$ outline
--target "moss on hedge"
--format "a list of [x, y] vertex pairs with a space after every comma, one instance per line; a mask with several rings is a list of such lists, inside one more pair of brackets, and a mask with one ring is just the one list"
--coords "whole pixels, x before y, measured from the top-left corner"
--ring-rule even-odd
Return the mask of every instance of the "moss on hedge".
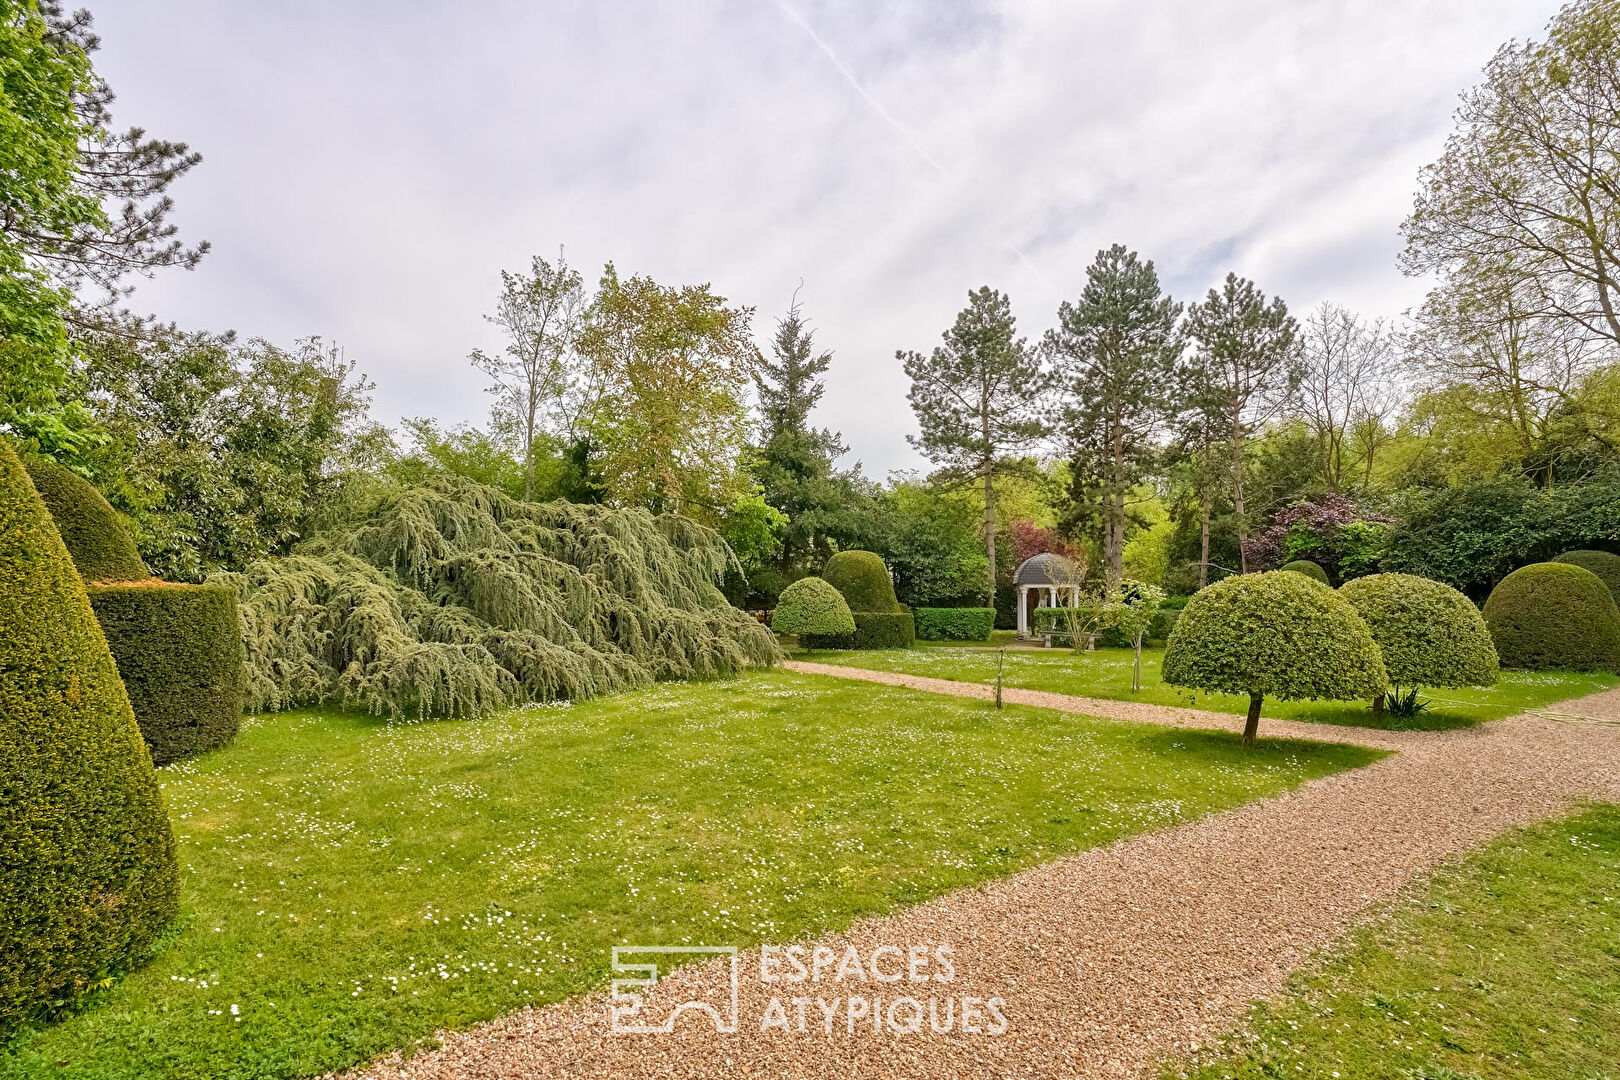
[[1437, 581], [1406, 574], [1377, 574], [1354, 579], [1341, 586], [1339, 592], [1364, 619], [1379, 647], [1391, 684], [1398, 687], [1449, 687], [1488, 685], [1497, 681], [1498, 661], [1491, 634], [1477, 607], [1462, 593]]
[[1482, 610], [1503, 666], [1512, 668], [1620, 671], [1620, 609], [1600, 578], [1586, 568], [1563, 562], [1530, 564], [1509, 574], [1494, 588]]
[[1620, 603], [1620, 556], [1607, 551], [1591, 550], [1575, 550], [1566, 552], [1556, 557], [1553, 561], [1582, 567], [1596, 574], [1604, 583], [1618, 603]]
[[154, 764], [159, 765], [227, 744], [237, 732], [243, 710], [246, 687], [242, 641], [235, 594], [218, 585], [184, 585], [154, 581], [89, 585], [90, 602], [108, 642]]
[[836, 588], [844, 597], [852, 612], [891, 612], [900, 608], [888, 570], [881, 557], [870, 551], [850, 550], [836, 553], [827, 562], [822, 577]]
[[997, 612], [994, 607], [918, 608], [913, 611], [917, 639], [940, 641], [948, 640], [973, 641], [987, 641], [994, 627]]
[[1201, 590], [1190, 599], [1170, 635], [1161, 671], [1165, 684], [1249, 696], [1251, 701], [1244, 741], [1253, 741], [1263, 698], [1356, 700], [1373, 698], [1388, 689], [1387, 674], [1370, 631], [1351, 605], [1335, 591], [1297, 571], [1234, 575]]
[[130, 581], [144, 579], [150, 576], [122, 519], [89, 481], [56, 462], [44, 458], [28, 457], [24, 463], [33, 484], [47, 508], [80, 576], [86, 581]]
[[22, 1021], [63, 1009], [103, 976], [139, 963], [177, 908], [177, 874], [172, 835], [152, 767], [105, 640], [94, 618], [82, 582], [43, 504], [12, 448], [0, 439], [0, 807], [0, 1036]]
[[1304, 574], [1324, 584], [1330, 584], [1326, 571], [1317, 563], [1307, 560], [1294, 560], [1283, 565], [1280, 569], [1284, 571], [1289, 571]]
[[847, 604], [837, 589], [823, 579], [811, 576], [797, 580], [782, 590], [771, 620], [771, 629], [777, 633], [797, 635], [852, 635], [856, 628]]

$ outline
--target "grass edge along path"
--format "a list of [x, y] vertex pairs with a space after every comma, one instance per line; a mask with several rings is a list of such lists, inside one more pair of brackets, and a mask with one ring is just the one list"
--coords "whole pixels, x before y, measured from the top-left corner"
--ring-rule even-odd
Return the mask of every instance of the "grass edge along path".
[[1282, 1076], [1314, 1080], [1509, 1080], [1609, 1080], [1620, 1075], [1620, 805], [1605, 804], [1502, 836], [1487, 847], [1443, 866], [1290, 979], [1282, 994], [1255, 1006], [1242, 1029], [1188, 1061], [1166, 1063], [1163, 1076], [1183, 1080], [1258, 1080]]
[[5, 1080], [290, 1077], [339, 1068], [532, 1004], [564, 1000], [605, 984], [611, 944], [784, 941], [819, 934], [1069, 854], [1241, 805], [1373, 760], [1364, 748], [1279, 742], [1252, 756], [1227, 735], [1131, 725], [1028, 708], [1004, 710], [892, 688], [772, 671], [706, 684], [671, 684], [580, 704], [514, 710], [490, 719], [395, 726], [354, 714], [283, 714], [253, 720], [230, 748], [160, 771], [180, 840], [185, 921], [153, 965], [118, 982], [79, 1015], [24, 1037], [0, 1061]]
[[[1196, 692], [1164, 685], [1158, 674], [1163, 648], [1143, 649], [1142, 691], [1130, 690], [1131, 649], [1100, 648], [1092, 652], [1026, 648], [1007, 648], [1003, 673], [1003, 686], [1102, 700], [1243, 715], [1249, 705], [1247, 697]], [[1390, 730], [1452, 730], [1516, 714], [1619, 686], [1620, 676], [1604, 673], [1503, 671], [1496, 687], [1432, 689], [1419, 693], [1431, 706], [1413, 718], [1403, 719], [1387, 715], [1378, 727]], [[993, 686], [1000, 651], [993, 648], [935, 645], [904, 650], [799, 651], [790, 655], [792, 661], [883, 671]], [[1262, 710], [1263, 718], [1363, 727], [1375, 727], [1367, 702], [1307, 701], [1289, 702], [1267, 697]]]

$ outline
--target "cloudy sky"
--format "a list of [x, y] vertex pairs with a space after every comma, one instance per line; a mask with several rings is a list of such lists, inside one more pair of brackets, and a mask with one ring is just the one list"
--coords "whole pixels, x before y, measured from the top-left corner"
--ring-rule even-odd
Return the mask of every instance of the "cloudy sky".
[[98, 63], [120, 96], [116, 120], [191, 143], [205, 161], [175, 192], [184, 234], [214, 243], [201, 267], [141, 285], [135, 305], [195, 328], [231, 329], [283, 343], [312, 333], [338, 341], [376, 382], [376, 414], [479, 422], [488, 403], [466, 353], [499, 344], [481, 316], [491, 309], [500, 271], [562, 246], [591, 281], [604, 260], [671, 284], [705, 281], [733, 301], [754, 306], [762, 344], [796, 288], [822, 344], [836, 352], [820, 421], [839, 428], [872, 475], [921, 464], [903, 438], [913, 428], [895, 349], [931, 347], [976, 285], [1008, 291], [1024, 332], [1038, 338], [1099, 247], [1121, 241], [1155, 260], [1171, 292], [1194, 299], [1232, 268], [1303, 310], [1327, 298], [1372, 315], [1399, 315], [1423, 292], [1395, 269], [1399, 228], [1421, 167], [1441, 150], [1456, 98], [1503, 40], [1535, 35], [1557, 6], [1553, 0], [1181, 0], [877, 4], [864, 0], [705, 0], [491, 3], [90, 0], [104, 44]]

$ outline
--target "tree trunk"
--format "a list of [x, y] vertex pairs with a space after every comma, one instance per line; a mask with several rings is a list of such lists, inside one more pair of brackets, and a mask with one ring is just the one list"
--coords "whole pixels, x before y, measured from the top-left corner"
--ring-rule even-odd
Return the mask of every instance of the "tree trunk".
[[1235, 522], [1239, 552], [1240, 572], [1247, 574], [1246, 542], [1247, 533], [1243, 492], [1243, 440], [1242, 425], [1235, 410], [1233, 416], [1233, 455], [1232, 472]]
[[987, 606], [994, 608], [998, 581], [995, 524], [995, 507], [992, 474], [990, 468], [986, 467], [983, 480], [985, 505], [984, 528], [987, 548], [988, 580]]
[[1201, 591], [1208, 583], [1208, 577], [1210, 546], [1210, 523], [1212, 507], [1212, 492], [1207, 481], [1202, 487], [1200, 498], [1201, 506], [1201, 540], [1198, 582], [1198, 587]]
[[1105, 582], [1110, 591], [1118, 589], [1123, 577], [1124, 517], [1125, 489], [1122, 433], [1116, 424], [1110, 446], [1111, 481], [1105, 501], [1104, 542]]
[[1141, 688], [1141, 663], [1143, 640], [1143, 631], [1138, 630], [1134, 640], [1134, 660], [1132, 684], [1132, 690], [1138, 692]]
[[1255, 743], [1263, 698], [1263, 694], [1251, 694], [1242, 741], [1244, 746], [1249, 747]]
[[1374, 724], [1378, 724], [1382, 723], [1385, 706], [1385, 694], [1377, 694], [1372, 701], [1372, 717]]

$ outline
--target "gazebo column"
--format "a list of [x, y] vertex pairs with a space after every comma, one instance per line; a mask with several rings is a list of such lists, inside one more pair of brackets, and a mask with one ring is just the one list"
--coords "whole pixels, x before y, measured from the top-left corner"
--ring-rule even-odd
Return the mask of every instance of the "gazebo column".
[[1029, 586], [1021, 584], [1018, 588], [1017, 611], [1017, 633], [1020, 638], [1028, 637], [1028, 623], [1027, 598]]

